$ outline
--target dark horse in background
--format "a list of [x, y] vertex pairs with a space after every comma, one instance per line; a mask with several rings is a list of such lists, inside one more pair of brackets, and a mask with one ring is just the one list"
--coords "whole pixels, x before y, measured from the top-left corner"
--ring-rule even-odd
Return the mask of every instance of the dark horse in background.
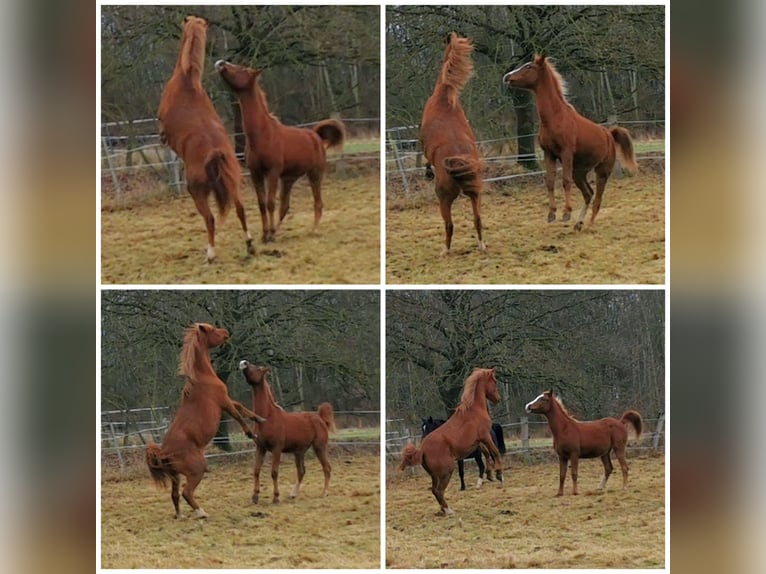
[[[489, 481], [494, 481], [488, 468], [490, 460], [494, 460], [488, 452], [480, 446], [473, 452], [462, 459], [458, 459], [458, 469], [461, 485], [460, 490], [466, 490], [464, 475], [464, 460], [473, 458], [477, 465], [479, 472], [479, 477], [477, 483], [477, 488], [481, 487], [484, 478]], [[506, 448], [504, 440], [502, 426], [496, 423], [492, 423], [490, 431], [491, 438], [501, 455], [506, 454]], [[433, 419], [430, 415], [427, 419], [422, 419], [421, 429], [423, 438], [446, 422], [444, 419]], [[487, 458], [487, 468], [484, 464], [482, 455]]]

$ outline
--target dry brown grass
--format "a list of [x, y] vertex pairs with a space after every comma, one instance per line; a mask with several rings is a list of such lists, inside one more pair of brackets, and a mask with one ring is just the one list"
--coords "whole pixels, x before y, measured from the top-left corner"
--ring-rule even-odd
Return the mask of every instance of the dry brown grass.
[[645, 456], [630, 459], [630, 487], [623, 492], [618, 469], [611, 477], [604, 493], [594, 492], [604, 470], [599, 460], [586, 460], [581, 463], [578, 484], [582, 494], [572, 497], [570, 478], [565, 485], [565, 497], [555, 498], [558, 485], [558, 463], [552, 460], [548, 463], [524, 466], [513, 462], [505, 473], [505, 484], [501, 487], [498, 482], [485, 483], [480, 490], [475, 488], [475, 468], [467, 469], [467, 491], [460, 492], [456, 473], [447, 489], [446, 499], [457, 514], [449, 517], [435, 517], [438, 506], [430, 491], [430, 479], [419, 466], [414, 475], [387, 467], [386, 514], [386, 566], [394, 568], [663, 568], [665, 561], [665, 521], [664, 456]]
[[159, 198], [150, 188], [139, 198], [132, 197], [126, 206], [116, 206], [111, 199], [102, 196], [101, 245], [102, 284], [349, 284], [380, 283], [380, 193], [379, 172], [375, 169], [365, 175], [348, 178], [328, 175], [323, 186], [324, 212], [318, 233], [313, 232], [313, 198], [305, 178], [297, 182], [292, 192], [290, 213], [277, 233], [276, 242], [265, 245], [260, 242], [261, 222], [254, 191], [249, 183], [242, 191], [249, 225], [256, 244], [257, 257], [247, 258], [241, 229], [233, 209], [224, 223], [217, 222], [216, 243], [216, 260], [211, 266], [205, 262], [206, 230], [188, 192], [174, 198]]
[[[665, 269], [665, 209], [664, 174], [659, 170], [647, 170], [632, 178], [610, 179], [595, 226], [586, 225], [581, 234], [573, 231], [573, 222], [547, 224], [547, 197], [541, 176], [532, 177], [528, 183], [487, 188], [483, 202], [482, 217], [488, 250], [485, 255], [478, 251], [469, 200], [461, 196], [453, 206], [454, 233], [451, 256], [440, 256], [444, 243], [444, 228], [431, 182], [422, 180], [409, 196], [388, 190], [386, 220], [386, 282], [395, 284], [663, 284]], [[577, 191], [573, 201], [573, 221], [582, 204], [582, 195]], [[563, 197], [558, 177], [556, 191], [560, 216], [563, 211]]]
[[[278, 506], [271, 503], [270, 456], [261, 474], [261, 504], [253, 505], [250, 501], [252, 490], [252, 457], [213, 465], [196, 492], [197, 500], [210, 516], [204, 520], [187, 519], [175, 520], [168, 490], [156, 490], [146, 472], [134, 478], [122, 480], [102, 480], [101, 534], [102, 568], [274, 568], [378, 568], [380, 564], [380, 459], [378, 454], [331, 454], [333, 472], [329, 497], [321, 498], [323, 478], [319, 465], [313, 456], [307, 454], [306, 475], [300, 497], [294, 501], [287, 498], [295, 478], [293, 456], [282, 457], [280, 484], [283, 500]], [[190, 516], [188, 505], [181, 499], [184, 515]]]

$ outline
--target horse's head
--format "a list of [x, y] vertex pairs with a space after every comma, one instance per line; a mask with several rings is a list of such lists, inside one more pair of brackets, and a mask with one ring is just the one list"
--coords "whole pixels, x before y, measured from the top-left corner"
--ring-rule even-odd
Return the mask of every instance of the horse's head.
[[422, 419], [421, 432], [422, 430], [422, 439], [431, 432], [446, 422], [442, 419], [433, 419], [433, 417], [429, 416], [428, 419]]
[[550, 411], [554, 397], [552, 391], [549, 390], [544, 392], [526, 405], [525, 410], [527, 413], [544, 414]]
[[251, 91], [255, 82], [262, 70], [255, 69], [230, 63], [223, 60], [218, 60], [215, 64], [216, 70], [227, 85], [236, 93]]
[[506, 73], [503, 77], [503, 84], [510, 87], [533, 90], [538, 82], [546, 61], [545, 56], [536, 55], [534, 59]]
[[208, 348], [218, 347], [224, 343], [229, 339], [229, 332], [224, 328], [218, 328], [212, 325], [205, 323], [197, 323], [196, 328], [198, 332], [198, 336], [203, 340], [204, 340]]
[[495, 376], [495, 367], [490, 369], [486, 369], [487, 373], [485, 378], [486, 384], [485, 390], [486, 396], [492, 403], [498, 403], [501, 398], [499, 390]]
[[263, 367], [252, 364], [245, 360], [239, 362], [239, 369], [243, 374], [247, 383], [251, 386], [260, 385], [264, 383], [266, 375], [271, 369], [268, 367]]

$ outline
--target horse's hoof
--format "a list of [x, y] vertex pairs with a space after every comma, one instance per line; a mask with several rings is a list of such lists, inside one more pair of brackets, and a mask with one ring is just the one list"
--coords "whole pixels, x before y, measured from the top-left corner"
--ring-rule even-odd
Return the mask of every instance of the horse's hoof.
[[463, 484], [460, 489], [460, 491], [465, 491], [466, 489], [466, 488]]
[[251, 499], [253, 504], [258, 504], [259, 500], [259, 496], [258, 494], [254, 494]]
[[560, 492], [556, 494], [556, 497], [561, 497], [564, 495], [562, 494], [564, 493]]
[[279, 504], [280, 502], [280, 501], [279, 497], [275, 496], [272, 500], [272, 504]]
[[547, 219], [548, 223], [551, 223], [555, 221], [556, 220], [556, 216], [554, 212], [552, 212], [548, 214], [548, 218]]
[[575, 231], [581, 231], [583, 227], [583, 223], [578, 221], [575, 225], [574, 227]]
[[570, 220], [571, 216], [571, 212], [567, 211], [565, 211], [564, 215], [563, 213], [562, 221], [566, 222]]
[[208, 514], [201, 508], [199, 508], [195, 510], [195, 518], [198, 519], [204, 519], [208, 518]]
[[252, 256], [255, 256], [256, 254], [252, 239], [248, 239], [246, 243], [247, 253]]

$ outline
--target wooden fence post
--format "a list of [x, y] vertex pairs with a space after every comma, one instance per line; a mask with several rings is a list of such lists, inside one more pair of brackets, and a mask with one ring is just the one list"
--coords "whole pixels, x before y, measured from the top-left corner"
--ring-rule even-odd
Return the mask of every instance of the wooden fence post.
[[402, 180], [405, 193], [409, 193], [409, 186], [404, 167], [403, 161], [399, 152], [398, 137], [397, 132], [388, 132], [392, 135], [387, 139], [391, 148], [398, 171], [399, 170]]
[[529, 432], [528, 417], [521, 417], [521, 433], [522, 449], [525, 454], [529, 454], [530, 450], [529, 438]]
[[664, 431], [664, 420], [665, 416], [664, 411], [658, 418], [656, 429], [653, 439], [653, 446], [654, 450], [658, 450], [661, 437]]
[[117, 438], [117, 434], [115, 430], [115, 426], [113, 422], [109, 422], [108, 426], [112, 440], [112, 445], [115, 449], [117, 453], [120, 467], [120, 471], [122, 474], [125, 470], [125, 464], [119, 443]]

